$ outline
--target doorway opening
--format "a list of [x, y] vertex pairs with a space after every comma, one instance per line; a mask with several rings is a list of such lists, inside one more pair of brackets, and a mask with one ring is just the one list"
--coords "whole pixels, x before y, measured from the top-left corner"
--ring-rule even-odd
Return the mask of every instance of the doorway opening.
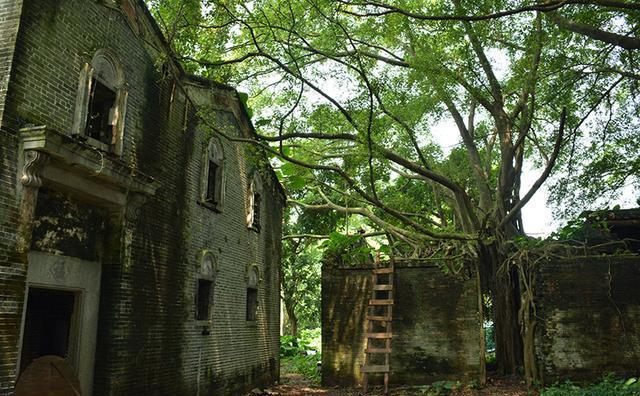
[[47, 355], [53, 355], [63, 357], [73, 366], [73, 339], [74, 315], [77, 303], [76, 293], [62, 290], [30, 287], [28, 293], [28, 298], [23, 337], [23, 342], [20, 363], [21, 373], [36, 358]]

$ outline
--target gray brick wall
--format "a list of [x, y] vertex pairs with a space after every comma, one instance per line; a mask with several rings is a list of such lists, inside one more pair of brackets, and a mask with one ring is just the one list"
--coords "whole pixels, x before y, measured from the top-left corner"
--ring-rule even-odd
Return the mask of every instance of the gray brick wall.
[[16, 39], [20, 22], [20, 18], [22, 7], [22, 0], [0, 0], [0, 124], [2, 124], [5, 100], [9, 79], [15, 46]]
[[[123, 161], [154, 177], [161, 185], [154, 197], [144, 204], [137, 219], [122, 224], [107, 220], [102, 264], [102, 282], [94, 388], [95, 395], [193, 395], [198, 385], [202, 394], [238, 394], [251, 387], [272, 382], [278, 377], [279, 285], [280, 241], [282, 200], [271, 173], [249, 147], [223, 139], [227, 195], [222, 213], [216, 213], [198, 204], [201, 162], [209, 137], [196, 116], [196, 107], [181, 89], [181, 78], [161, 68], [152, 48], [160, 45], [139, 7], [141, 3], [124, 1], [128, 13], [87, 0], [60, 0], [55, 2], [25, 1], [4, 118], [0, 133], [1, 185], [0, 200], [0, 319], [0, 394], [12, 393], [26, 267], [24, 261], [10, 262], [14, 248], [11, 242], [17, 221], [15, 182], [17, 155], [16, 129], [29, 124], [44, 125], [66, 134], [71, 130], [80, 70], [98, 48], [111, 48], [122, 61], [128, 92]], [[195, 320], [195, 297], [200, 254], [204, 249], [216, 252], [219, 268], [214, 289], [211, 333], [205, 336]], [[237, 135], [247, 136], [251, 133], [234, 91], [222, 86], [205, 90], [219, 115]], [[262, 232], [248, 230], [245, 224], [248, 178], [259, 167], [265, 184]], [[260, 268], [258, 319], [255, 324], [245, 321], [246, 269], [253, 263]], [[141, 21], [131, 23], [132, 10]]]
[[636, 256], [594, 256], [581, 258], [544, 262], [536, 269], [535, 294], [536, 319], [535, 336], [535, 355], [544, 383], [549, 384], [561, 379], [594, 380], [609, 372], [624, 376], [635, 376], [639, 375], [640, 344], [640, 257]]
[[18, 205], [16, 201], [15, 180], [17, 159], [16, 142], [14, 136], [5, 129], [2, 123], [11, 68], [22, 7], [22, 1], [14, 0], [0, 0], [0, 341], [0, 395], [10, 392], [14, 384], [16, 365], [18, 337], [20, 326], [24, 285], [25, 267], [21, 259], [13, 254], [15, 250], [16, 234], [15, 224], [18, 218]]
[[[396, 264], [395, 297], [392, 327], [393, 331], [390, 382], [398, 384], [427, 384], [440, 380], [480, 381], [484, 354], [481, 350], [481, 319], [478, 310], [478, 290], [475, 278], [460, 279], [444, 275], [439, 268], [412, 263]], [[366, 309], [371, 293], [371, 270], [362, 266], [348, 267], [333, 267], [325, 265], [322, 272], [322, 382], [327, 385], [353, 385], [361, 381], [360, 368], [364, 361]], [[381, 383], [372, 374], [373, 383]]]

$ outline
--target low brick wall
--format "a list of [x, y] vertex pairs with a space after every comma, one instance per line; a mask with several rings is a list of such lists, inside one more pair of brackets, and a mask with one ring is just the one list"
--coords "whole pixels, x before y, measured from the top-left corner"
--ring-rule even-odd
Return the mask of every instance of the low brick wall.
[[[435, 266], [422, 266], [415, 263], [405, 263], [396, 265], [395, 296], [390, 382], [400, 384], [426, 384], [439, 380], [481, 380], [484, 362], [481, 350], [481, 317], [478, 307], [478, 290], [475, 276], [462, 279], [446, 276]], [[365, 317], [367, 304], [371, 291], [371, 268], [333, 268], [325, 266], [322, 272], [322, 380], [324, 385], [353, 385], [361, 381], [360, 368], [364, 359], [366, 321]]]
[[535, 352], [537, 363], [544, 383], [549, 384], [560, 379], [596, 379], [609, 372], [624, 376], [637, 376], [640, 372], [640, 256], [595, 256], [542, 263], [537, 270], [535, 292], [537, 318], [535, 336]]

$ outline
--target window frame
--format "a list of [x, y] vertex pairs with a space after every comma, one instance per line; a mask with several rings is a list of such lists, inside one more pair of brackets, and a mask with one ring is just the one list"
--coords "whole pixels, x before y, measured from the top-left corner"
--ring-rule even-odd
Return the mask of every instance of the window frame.
[[247, 286], [246, 291], [245, 317], [246, 322], [251, 323], [257, 323], [258, 301], [258, 287]]
[[[200, 184], [200, 190], [199, 203], [204, 206], [216, 212], [221, 213], [224, 205], [225, 191], [225, 184], [224, 149], [220, 139], [215, 136], [210, 138], [203, 156], [201, 169], [202, 169]], [[213, 180], [215, 184], [213, 191], [215, 193], [212, 201], [209, 196], [211, 176], [211, 164], [216, 164], [215, 173]]]
[[[199, 329], [211, 329], [213, 322], [213, 316], [215, 288], [217, 277], [218, 267], [216, 254], [209, 250], [204, 250], [201, 254], [199, 266], [195, 281], [194, 306], [194, 312], [193, 316], [195, 323], [195, 327]], [[200, 305], [199, 293], [201, 282], [207, 282], [210, 288], [208, 298], [207, 319], [201, 319], [199, 315]]]
[[[195, 320], [198, 322], [202, 322], [211, 323], [211, 313], [213, 304], [212, 302], [213, 298], [214, 282], [213, 278], [209, 277], [198, 276], [196, 282], [196, 291], [195, 314]], [[208, 288], [206, 297], [206, 311], [204, 317], [201, 314], [201, 303], [202, 305], [201, 296], [201, 286], [204, 285]]]
[[[248, 188], [247, 218], [247, 228], [256, 232], [259, 233], [262, 227], [264, 199], [263, 198], [263, 191], [262, 180], [258, 172], [256, 171], [251, 179], [251, 182]], [[256, 195], [259, 199], [256, 214]]]
[[[246, 279], [245, 300], [245, 322], [250, 326], [256, 326], [258, 322], [259, 307], [260, 307], [259, 298], [260, 294], [259, 290], [259, 286], [262, 280], [261, 278], [260, 271], [257, 265], [254, 264], [247, 267], [245, 278]], [[252, 311], [250, 316], [250, 300], [249, 302], [250, 295], [254, 303], [251, 305]]]
[[[91, 145], [103, 151], [121, 156], [123, 151], [127, 101], [128, 94], [122, 65], [114, 51], [104, 48], [96, 51], [90, 63], [85, 63], [80, 72], [73, 123], [71, 133]], [[115, 121], [112, 123], [111, 143], [107, 144], [86, 134], [88, 124], [89, 108], [91, 104], [91, 97], [94, 81], [98, 82], [115, 93], [114, 110], [113, 117]]]

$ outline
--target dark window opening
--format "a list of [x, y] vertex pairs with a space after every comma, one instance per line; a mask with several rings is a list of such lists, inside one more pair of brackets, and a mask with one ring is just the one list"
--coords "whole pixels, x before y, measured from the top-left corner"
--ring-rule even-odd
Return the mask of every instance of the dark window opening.
[[196, 320], [210, 320], [210, 311], [211, 295], [213, 282], [209, 280], [203, 279], [199, 279], [197, 288], [196, 313]]
[[258, 193], [254, 193], [253, 200], [253, 216], [252, 227], [256, 229], [256, 230], [260, 230], [260, 223], [261, 223], [260, 219], [261, 213], [260, 214], [261, 204], [261, 195]]
[[73, 315], [75, 304], [75, 294], [72, 292], [38, 288], [29, 288], [21, 355], [21, 372], [36, 358], [47, 355], [55, 355], [65, 358], [69, 358], [69, 346]]
[[113, 129], [115, 117], [115, 111], [116, 93], [96, 79], [93, 79], [90, 95], [87, 119], [87, 126], [85, 134], [90, 137], [111, 146], [113, 135]]
[[256, 317], [258, 301], [258, 290], [255, 288], [247, 287], [246, 304], [246, 321], [255, 321]]
[[218, 188], [217, 184], [219, 179], [218, 173], [219, 169], [218, 165], [214, 161], [209, 161], [209, 165], [207, 179], [206, 201], [213, 204], [217, 204], [218, 202], [217, 196]]

